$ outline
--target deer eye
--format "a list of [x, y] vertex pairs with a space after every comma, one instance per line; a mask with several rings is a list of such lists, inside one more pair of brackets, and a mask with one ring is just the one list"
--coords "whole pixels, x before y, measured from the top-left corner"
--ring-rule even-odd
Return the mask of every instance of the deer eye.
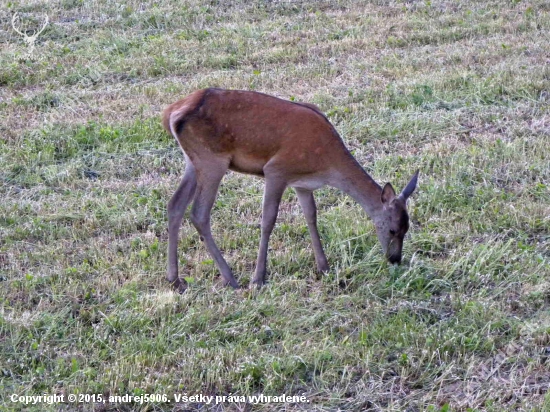
[[396, 233], [396, 231], [394, 230], [390, 230], [390, 234], [393, 235], [397, 234]]

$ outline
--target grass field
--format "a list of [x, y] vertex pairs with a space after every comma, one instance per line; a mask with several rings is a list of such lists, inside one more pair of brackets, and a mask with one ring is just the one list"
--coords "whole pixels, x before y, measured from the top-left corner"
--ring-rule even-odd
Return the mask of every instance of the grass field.
[[[68, 410], [291, 411], [550, 411], [550, 5], [546, 0], [482, 1], [241, 1], [109, 0], [0, 1], [0, 410]], [[327, 275], [317, 275], [306, 224], [294, 193], [287, 190], [271, 241], [269, 284], [258, 293], [219, 287], [217, 270], [188, 219], [184, 220], [180, 243], [180, 269], [191, 285], [183, 295], [173, 293], [166, 281], [167, 203], [182, 175], [185, 161], [174, 140], [161, 129], [159, 114], [165, 106], [197, 89], [210, 86], [254, 90], [316, 104], [326, 113], [356, 157], [379, 183], [390, 181], [400, 190], [418, 167], [421, 183], [409, 203], [411, 227], [405, 243], [404, 264], [396, 268], [384, 262], [372, 223], [349, 197], [329, 188], [316, 192], [321, 235], [332, 269]], [[213, 210], [213, 233], [240, 283], [248, 286], [257, 252], [263, 181], [257, 178], [228, 173]], [[171, 403], [24, 405], [10, 401], [10, 395], [72, 394], [167, 394]], [[305, 395], [308, 404], [176, 403], [173, 394], [236, 395]], [[24, 40], [11, 27], [11, 16], [18, 11], [21, 28], [31, 34], [48, 14], [50, 23], [37, 39], [32, 57]]]

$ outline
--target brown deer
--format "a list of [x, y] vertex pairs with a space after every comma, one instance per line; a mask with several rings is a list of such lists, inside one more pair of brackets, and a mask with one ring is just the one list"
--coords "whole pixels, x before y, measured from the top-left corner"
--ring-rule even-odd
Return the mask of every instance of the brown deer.
[[238, 289], [238, 283], [211, 235], [210, 215], [222, 179], [227, 170], [265, 177], [260, 243], [255, 274], [251, 284], [262, 286], [266, 278], [266, 264], [269, 238], [275, 224], [282, 195], [288, 185], [294, 188], [308, 225], [318, 270], [324, 272], [330, 270], [321, 243], [316, 222], [316, 208], [313, 191], [325, 185], [336, 187], [353, 197], [374, 221], [378, 238], [389, 263], [401, 263], [404, 236], [410, 227], [406, 202], [417, 186], [418, 170], [402, 192], [398, 196], [389, 182], [382, 188], [369, 176], [346, 148], [338, 133], [320, 109], [311, 104], [287, 101], [258, 92], [216, 89], [211, 88], [196, 91], [165, 109], [163, 116], [163, 127], [175, 137], [184, 153], [186, 164], [184, 177], [168, 205], [168, 223], [169, 231], [167, 280], [181, 293], [187, 288], [186, 282], [178, 277], [178, 262], [177, 253], [178, 235], [184, 213], [190, 202], [194, 200], [190, 218], [221, 273], [225, 284]]

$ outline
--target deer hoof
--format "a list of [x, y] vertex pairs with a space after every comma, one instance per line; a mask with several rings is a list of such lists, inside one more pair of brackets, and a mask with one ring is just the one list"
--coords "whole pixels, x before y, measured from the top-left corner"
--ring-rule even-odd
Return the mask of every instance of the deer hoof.
[[249, 286], [250, 289], [261, 289], [265, 284], [265, 280], [253, 279]]
[[330, 272], [330, 268], [328, 264], [328, 263], [324, 262], [326, 263], [318, 265], [317, 270], [319, 274], [324, 274]]
[[188, 286], [187, 282], [185, 280], [183, 281], [179, 278], [178, 278], [173, 282], [171, 283], [172, 289], [176, 292], [180, 294], [183, 294], [187, 288]]

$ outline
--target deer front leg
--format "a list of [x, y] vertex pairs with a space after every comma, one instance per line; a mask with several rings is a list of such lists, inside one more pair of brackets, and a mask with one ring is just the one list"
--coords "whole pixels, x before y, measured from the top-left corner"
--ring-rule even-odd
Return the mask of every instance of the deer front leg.
[[222, 168], [215, 164], [203, 165], [200, 169], [197, 165], [197, 170], [202, 171], [198, 176], [197, 188], [194, 201], [191, 212], [191, 220], [205, 244], [210, 254], [218, 267], [226, 285], [229, 285], [236, 289], [240, 287], [236, 279], [235, 279], [229, 266], [223, 257], [212, 236], [211, 231], [210, 218], [211, 210], [217, 194], [219, 185], [228, 167]]
[[266, 176], [263, 203], [260, 246], [258, 253], [256, 269], [252, 284], [261, 287], [265, 282], [267, 262], [267, 257], [269, 238], [275, 224], [278, 213], [279, 205], [286, 186], [286, 182], [276, 177], [271, 177]]
[[329, 272], [329, 267], [328, 262], [323, 249], [317, 227], [317, 212], [313, 192], [309, 190], [299, 188], [295, 188], [301, 207], [305, 216], [312, 242], [313, 249], [317, 267], [319, 272]]
[[187, 208], [194, 196], [197, 182], [196, 178], [195, 169], [193, 165], [187, 157], [186, 166], [184, 176], [178, 188], [168, 203], [168, 259], [167, 280], [171, 283], [173, 288], [182, 294], [188, 286], [186, 282], [178, 277], [178, 259], [177, 255], [178, 241], [178, 236], [181, 225], [182, 219]]

